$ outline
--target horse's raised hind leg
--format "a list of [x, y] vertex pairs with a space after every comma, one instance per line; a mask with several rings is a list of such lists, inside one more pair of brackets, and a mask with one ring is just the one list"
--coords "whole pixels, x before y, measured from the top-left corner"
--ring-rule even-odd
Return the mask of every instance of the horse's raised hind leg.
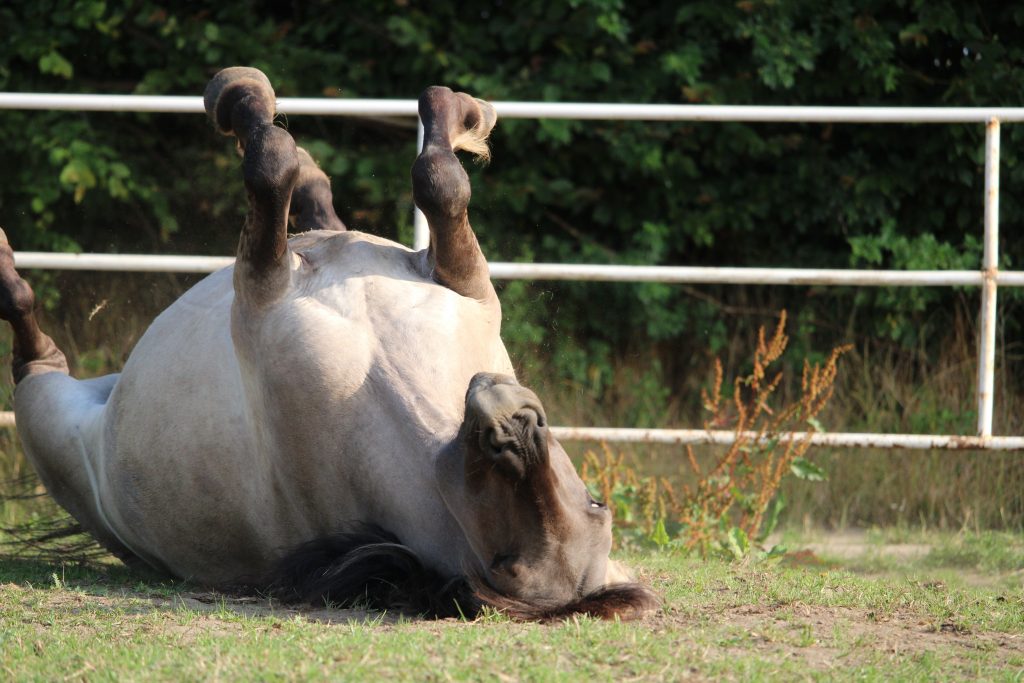
[[297, 229], [306, 230], [317, 228], [345, 230], [333, 209], [329, 181], [308, 154], [297, 148], [291, 134], [273, 125], [275, 94], [265, 75], [254, 68], [233, 67], [221, 71], [209, 83], [204, 94], [205, 109], [220, 133], [236, 136], [243, 158], [243, 176], [249, 199], [249, 212], [240, 238], [234, 277], [236, 295], [243, 305], [259, 305], [271, 302], [286, 289], [290, 277], [287, 256], [287, 235], [290, 216]]
[[486, 138], [496, 121], [496, 113], [491, 105], [463, 93], [455, 93], [447, 88], [434, 86], [425, 90], [419, 99], [419, 112], [424, 128], [424, 148], [412, 167], [413, 192], [415, 203], [426, 216], [430, 231], [430, 244], [428, 256], [435, 280], [462, 295], [482, 300], [495, 296], [486, 261], [468, 219], [468, 208], [471, 192], [468, 176], [453, 152], [462, 149], [487, 158]]
[[42, 332], [36, 320], [34, 310], [35, 300], [33, 291], [27, 282], [20, 277], [14, 266], [14, 256], [4, 231], [0, 228], [0, 318], [10, 324], [14, 333], [12, 361], [12, 370], [16, 384], [29, 375], [53, 372], [68, 374], [68, 366], [64, 355], [49, 336]]

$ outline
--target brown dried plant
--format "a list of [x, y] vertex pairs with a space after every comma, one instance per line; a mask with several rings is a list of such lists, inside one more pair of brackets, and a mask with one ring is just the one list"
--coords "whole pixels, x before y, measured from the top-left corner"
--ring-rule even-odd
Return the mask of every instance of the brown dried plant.
[[[643, 535], [661, 545], [669, 543], [706, 553], [725, 546], [736, 556], [746, 552], [748, 539], [759, 539], [771, 529], [765, 529], [765, 517], [784, 477], [808, 451], [811, 435], [822, 430], [817, 418], [833, 394], [838, 360], [851, 346], [835, 348], [823, 364], [804, 362], [799, 399], [774, 408], [772, 404], [784, 374], [773, 366], [782, 355], [789, 340], [785, 333], [786, 314], [784, 310], [770, 339], [761, 327], [750, 373], [733, 379], [731, 400], [722, 397], [724, 374], [721, 362], [716, 359], [710, 388], [701, 392], [702, 403], [707, 415], [704, 424], [706, 430], [729, 428], [733, 435], [731, 443], [703, 467], [689, 444], [685, 448], [685, 458], [695, 483], [682, 485], [678, 492], [666, 478], [639, 477], [635, 469], [626, 465], [624, 454], [616, 456], [605, 445], [602, 458], [593, 452], [587, 453], [581, 475], [611, 504], [618, 517], [615, 524], [633, 537]], [[673, 542], [666, 527], [677, 533]]]

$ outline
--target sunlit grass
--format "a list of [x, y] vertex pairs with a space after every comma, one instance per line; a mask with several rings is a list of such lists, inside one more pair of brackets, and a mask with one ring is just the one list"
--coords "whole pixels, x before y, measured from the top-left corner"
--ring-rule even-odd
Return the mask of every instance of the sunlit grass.
[[[493, 611], [473, 621], [427, 622], [399, 615], [288, 607], [218, 595], [187, 583], [144, 577], [115, 564], [80, 566], [7, 559], [0, 562], [0, 670], [13, 680], [91, 677], [169, 680], [280, 678], [310, 680], [335, 678], [417, 680], [426, 678], [542, 680], [716, 678], [968, 678], [1013, 679], [1024, 667], [1024, 589], [1020, 583], [979, 586], [945, 579], [968, 561], [975, 567], [1002, 567], [1009, 561], [996, 539], [933, 533], [926, 539], [935, 551], [904, 563], [903, 572], [866, 570], [857, 557], [831, 561], [826, 551], [804, 556], [796, 564], [708, 560], [667, 552], [640, 553], [623, 557], [663, 599], [663, 609], [639, 623], [619, 623], [580, 618], [548, 625], [519, 623]], [[865, 541], [865, 555], [892, 545], [877, 536]], [[807, 544], [792, 532], [786, 540], [797, 550]], [[824, 536], [812, 536], [808, 542], [824, 543]]]

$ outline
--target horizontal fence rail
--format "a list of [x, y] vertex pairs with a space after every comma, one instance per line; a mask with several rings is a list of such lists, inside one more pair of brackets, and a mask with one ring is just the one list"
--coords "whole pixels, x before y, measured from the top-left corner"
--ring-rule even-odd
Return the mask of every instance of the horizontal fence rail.
[[[897, 271], [881, 270], [598, 265], [594, 264], [490, 263], [493, 279], [517, 279], [720, 284], [856, 286], [964, 286], [981, 288], [981, 303], [978, 370], [978, 435], [943, 435], [791, 432], [772, 436], [784, 439], [807, 440], [815, 446], [937, 449], [1024, 450], [1024, 436], [992, 436], [997, 286], [1024, 287], [1024, 271], [998, 270], [998, 216], [1000, 123], [1024, 122], [1024, 108], [969, 108], [766, 106], [504, 102], [492, 102], [500, 118], [773, 123], [932, 124], [985, 124], [984, 258], [979, 271]], [[196, 114], [204, 113], [202, 97], [23, 93], [0, 93], [0, 109], [55, 110]], [[60, 254], [17, 252], [16, 265], [21, 268], [207, 273], [232, 264], [233, 257], [111, 254]], [[561, 440], [675, 444], [728, 444], [766, 438], [762, 435], [710, 430], [552, 427], [553, 434]], [[417, 101], [410, 99], [360, 99], [280, 98], [276, 104], [281, 114], [377, 117], [416, 117]], [[416, 211], [414, 248], [425, 248], [427, 236], [425, 219]], [[14, 425], [14, 413], [0, 413], [0, 427]], [[422, 126], [418, 126], [417, 148], [422, 147]]]
[[[678, 429], [650, 429], [599, 427], [562, 427], [552, 426], [550, 430], [553, 436], [560, 441], [588, 442], [592, 443], [611, 442], [653, 445], [704, 445], [729, 446], [738, 441], [746, 443], [764, 442], [770, 439], [799, 442], [808, 440], [812, 446], [842, 448], [925, 449], [1015, 451], [1024, 449], [1024, 437], [933, 435], [887, 433], [836, 433], [790, 432], [763, 435], [753, 432], [738, 432], [722, 430]], [[14, 412], [0, 412], [0, 428], [16, 427]]]
[[[731, 122], [926, 124], [985, 123], [993, 118], [1006, 123], [1024, 121], [1024, 108], [994, 107], [967, 108], [800, 106], [637, 104], [595, 103], [512, 102], [494, 101], [494, 106], [500, 118], [658, 121]], [[26, 93], [0, 93], [0, 109], [55, 110], [155, 113], [205, 113], [201, 96], [168, 96]], [[280, 113], [290, 115], [369, 116], [417, 117], [417, 100], [411, 99], [278, 98], [276, 107]]]
[[[495, 262], [489, 264], [491, 278], [501, 280], [523, 279], [542, 280], [716, 284], [893, 286], [900, 287], [929, 286], [983, 286], [985, 278], [982, 271], [952, 270], [889, 271], [883, 270], [658, 266]], [[36, 252], [19, 252], [15, 254], [16, 267], [30, 269], [81, 270], [131, 272], [162, 272], [209, 273], [232, 264], [235, 257], [125, 254], [79, 254]], [[999, 271], [994, 278], [1000, 286], [1024, 287], [1024, 271]]]
[[801, 441], [808, 440], [813, 446], [866, 448], [970, 450], [977, 449], [1000, 450], [1024, 450], [1024, 437], [929, 435], [909, 434], [798, 432], [789, 432], [762, 435], [755, 432], [739, 432], [719, 430], [673, 429], [657, 429], [552, 427], [551, 432], [558, 440], [594, 442], [615, 442], [674, 445], [715, 445], [728, 446], [739, 440], [749, 443], [766, 441], [772, 439]]

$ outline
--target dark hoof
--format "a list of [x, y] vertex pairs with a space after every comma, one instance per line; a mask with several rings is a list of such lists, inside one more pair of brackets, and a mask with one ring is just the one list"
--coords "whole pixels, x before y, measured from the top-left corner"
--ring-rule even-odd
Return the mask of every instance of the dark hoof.
[[456, 97], [459, 99], [463, 116], [463, 130], [452, 137], [452, 147], [454, 151], [464, 150], [474, 155], [478, 161], [487, 162], [490, 158], [490, 151], [487, 139], [497, 120], [497, 115], [493, 106], [489, 103], [462, 93], [455, 93]]
[[7, 321], [15, 321], [32, 312], [34, 305], [34, 294], [27, 282], [22, 279], [15, 269], [14, 264], [14, 255], [4, 231], [0, 228], [0, 319]]
[[[250, 67], [230, 67], [217, 73], [204, 90], [204, 106], [208, 116], [219, 132], [226, 135], [237, 134], [238, 122], [237, 117], [242, 116], [246, 119], [253, 119], [265, 124], [271, 123], [275, 112], [276, 96], [268, 78], [260, 70]], [[235, 105], [249, 97], [245, 112], [235, 112]]]
[[453, 151], [465, 150], [473, 154], [482, 160], [488, 160], [490, 155], [487, 139], [497, 120], [497, 115], [493, 106], [487, 102], [473, 97], [465, 93], [456, 93], [444, 86], [433, 86], [426, 89], [419, 97], [419, 113], [424, 122], [445, 122], [448, 140]]
[[463, 99], [463, 109], [468, 113], [464, 124], [469, 128], [474, 128], [485, 138], [491, 133], [497, 121], [497, 113], [493, 105], [483, 99], [475, 98], [465, 93], [455, 93], [459, 98]]

